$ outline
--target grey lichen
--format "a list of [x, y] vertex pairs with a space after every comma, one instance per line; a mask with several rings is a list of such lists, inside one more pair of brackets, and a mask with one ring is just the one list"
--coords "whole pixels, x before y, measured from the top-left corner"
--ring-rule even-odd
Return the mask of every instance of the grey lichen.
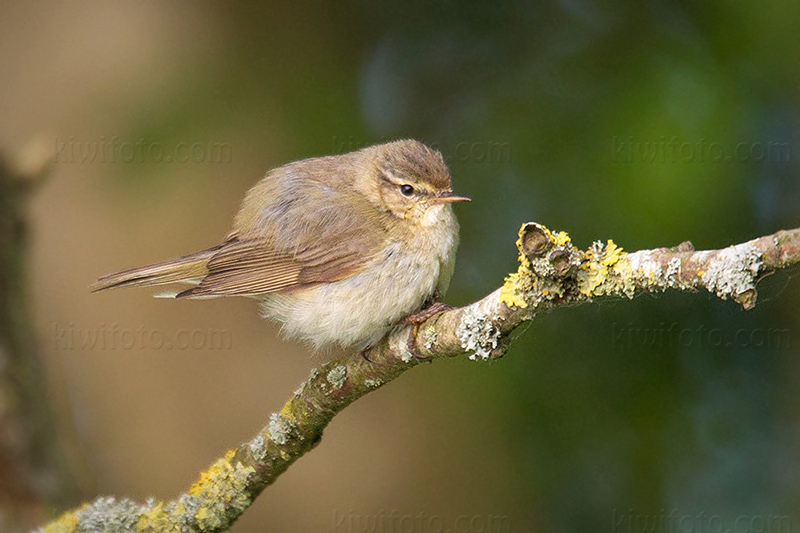
[[753, 243], [746, 243], [721, 250], [713, 259], [709, 260], [707, 270], [700, 276], [708, 289], [722, 299], [729, 297], [735, 297], [755, 288], [755, 279], [763, 263], [761, 253]]
[[[652, 250], [645, 250], [647, 251], [635, 252], [627, 255], [628, 261], [633, 272], [642, 276], [650, 282], [662, 287], [664, 282], [661, 266], [657, 260], [653, 258]], [[666, 276], [669, 277], [669, 270]]]
[[206, 511], [199, 509], [196, 515], [199, 524], [218, 528], [228, 523], [227, 511], [228, 507], [240, 512], [247, 508], [250, 504], [251, 500], [244, 489], [255, 472], [255, 468], [244, 466], [240, 461], [233, 465], [226, 462], [219, 466], [221, 482], [216, 484], [215, 489], [205, 500]]
[[293, 395], [294, 397], [298, 397], [303, 393], [306, 386], [307, 382], [303, 381], [299, 386], [294, 392]]
[[194, 496], [184, 493], [179, 498], [179, 503], [184, 507], [185, 511], [178, 516], [178, 522], [182, 525], [188, 527], [193, 525], [196, 521], [194, 517], [198, 510], [200, 509], [201, 505], [200, 499]]
[[[390, 338], [390, 348], [393, 353], [399, 354], [401, 361], [409, 363], [415, 360], [414, 354], [409, 351], [407, 342], [400, 340], [404, 336], [400, 335], [392, 335]], [[410, 333], [411, 329], [412, 328], [408, 328]]]
[[256, 472], [254, 468], [244, 465], [240, 462], [237, 462], [229, 476], [230, 480], [229, 484], [230, 492], [222, 499], [229, 501], [232, 508], [241, 513], [251, 504], [251, 498], [246, 493], [245, 489]]
[[489, 360], [493, 350], [498, 347], [500, 335], [500, 330], [494, 326], [491, 320], [482, 312], [478, 306], [473, 305], [465, 308], [458, 326], [456, 330], [456, 335], [460, 342], [463, 349], [468, 353], [471, 360]]
[[269, 437], [271, 441], [279, 445], [286, 444], [291, 430], [291, 425], [278, 413], [272, 413], [270, 416], [270, 420], [268, 429], [269, 433]]
[[335, 390], [342, 388], [346, 381], [347, 368], [343, 365], [338, 365], [328, 372], [326, 378], [328, 382], [332, 385]]
[[667, 266], [666, 279], [666, 283], [671, 287], [676, 287], [680, 285], [679, 280], [680, 275], [681, 271], [681, 259], [675, 257], [670, 259]]
[[315, 380], [319, 375], [319, 370], [315, 367], [310, 370], [307, 380], [302, 383], [294, 392], [294, 396], [297, 397], [301, 396], [305, 390], [305, 388]]
[[100, 497], [76, 514], [78, 524], [75, 532], [110, 532], [133, 531], [141, 514], [146, 511], [146, 508], [128, 499], [122, 499], [118, 500], [113, 497]]
[[268, 452], [266, 442], [263, 436], [259, 434], [249, 443], [249, 447], [251, 452], [256, 460], [261, 461], [267, 460]]
[[364, 383], [367, 387], [372, 388], [376, 388], [383, 384], [383, 380], [379, 378], [374, 379], [368, 378], [364, 380]]
[[435, 325], [431, 325], [426, 328], [424, 335], [425, 335], [424, 347], [428, 350], [432, 350], [437, 342], [437, 331]]

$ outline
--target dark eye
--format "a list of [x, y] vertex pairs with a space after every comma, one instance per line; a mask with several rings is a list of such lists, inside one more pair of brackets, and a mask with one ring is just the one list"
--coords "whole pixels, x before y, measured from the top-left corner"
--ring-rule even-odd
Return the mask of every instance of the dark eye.
[[413, 186], [406, 184], [400, 186], [400, 191], [404, 196], [409, 197], [413, 195], [414, 191], [414, 190]]

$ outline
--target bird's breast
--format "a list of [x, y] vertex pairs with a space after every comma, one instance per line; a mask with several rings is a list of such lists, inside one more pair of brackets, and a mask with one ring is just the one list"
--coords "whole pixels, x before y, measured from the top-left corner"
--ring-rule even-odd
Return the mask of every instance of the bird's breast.
[[450, 208], [434, 214], [427, 225], [417, 226], [411, 235], [387, 240], [381, 252], [361, 270], [346, 278], [288, 294], [267, 295], [262, 304], [263, 314], [283, 322], [283, 331], [290, 337], [305, 339], [318, 347], [332, 344], [366, 347], [380, 340], [392, 326], [405, 316], [418, 310], [436, 290], [445, 291], [452, 275], [454, 258], [458, 235], [458, 226]]

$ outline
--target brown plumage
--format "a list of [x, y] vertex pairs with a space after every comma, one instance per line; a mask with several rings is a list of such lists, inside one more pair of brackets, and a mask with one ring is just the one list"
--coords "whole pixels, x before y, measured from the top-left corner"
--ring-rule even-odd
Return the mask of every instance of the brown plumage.
[[142, 267], [135, 268], [101, 276], [91, 287], [92, 292], [113, 288], [161, 285], [182, 282], [191, 279], [201, 278], [208, 274], [207, 264], [209, 260], [222, 245], [188, 255], [156, 263]]

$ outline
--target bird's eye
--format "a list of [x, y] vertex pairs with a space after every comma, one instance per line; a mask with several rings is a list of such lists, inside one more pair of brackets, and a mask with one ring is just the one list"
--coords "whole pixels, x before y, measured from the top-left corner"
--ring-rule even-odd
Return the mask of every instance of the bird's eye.
[[400, 186], [400, 190], [401, 194], [407, 197], [413, 196], [414, 190], [413, 186], [406, 184]]

